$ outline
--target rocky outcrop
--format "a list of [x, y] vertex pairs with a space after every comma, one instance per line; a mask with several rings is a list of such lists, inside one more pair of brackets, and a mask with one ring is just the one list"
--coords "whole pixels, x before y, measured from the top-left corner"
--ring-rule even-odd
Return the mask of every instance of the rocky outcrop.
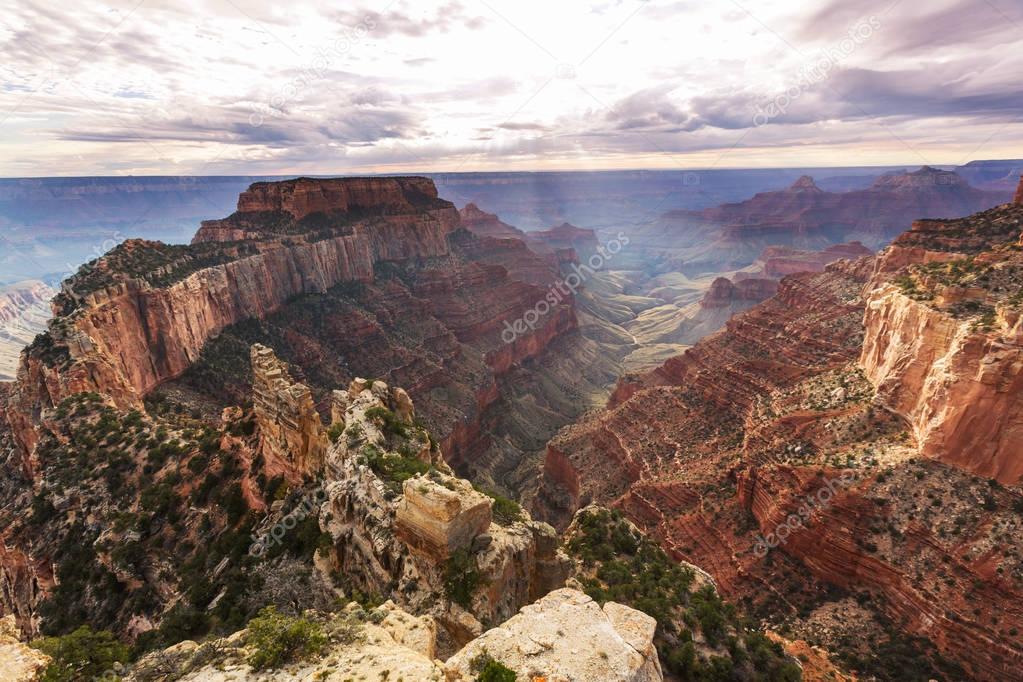
[[[200, 230], [194, 246], [178, 247], [135, 240], [125, 242], [72, 277], [54, 303], [58, 315], [21, 361], [13, 402], [17, 415], [11, 424], [24, 453], [32, 453], [36, 439], [34, 428], [43, 415], [71, 393], [93, 391], [108, 395], [120, 407], [140, 407], [142, 398], [159, 384], [179, 376], [196, 361], [204, 345], [226, 327], [241, 320], [266, 317], [300, 294], [323, 292], [340, 283], [372, 280], [376, 264], [448, 255], [447, 236], [457, 224], [457, 213], [450, 204], [438, 199], [428, 179], [372, 179], [306, 180], [256, 184], [240, 203], [247, 209], [261, 209], [259, 213], [239, 213], [227, 222], [256, 226], [243, 235], [248, 241], [219, 243], [218, 235]], [[298, 224], [294, 216], [308, 218], [320, 215], [321, 209], [331, 212], [325, 223]], [[264, 209], [283, 215], [270, 220]]]
[[421, 552], [438, 563], [445, 561], [456, 551], [469, 549], [474, 539], [487, 531], [492, 523], [491, 509], [492, 499], [475, 491], [469, 483], [462, 479], [447, 479], [442, 482], [426, 479], [409, 479], [403, 483], [403, 496], [396, 512], [395, 527], [398, 534], [413, 550]]
[[302, 660], [290, 662], [278, 669], [256, 670], [247, 662], [257, 649], [248, 639], [247, 630], [200, 644], [186, 640], [167, 649], [149, 654], [136, 663], [125, 678], [126, 682], [144, 682], [178, 680], [185, 682], [225, 682], [243, 680], [266, 682], [283, 679], [306, 680], [400, 680], [430, 682], [446, 682], [443, 664], [436, 660], [436, 625], [432, 618], [412, 616], [389, 601], [368, 612], [353, 601], [340, 613], [330, 615], [308, 614], [308, 618], [319, 625], [328, 638], [325, 648]]
[[769, 298], [777, 292], [777, 282], [772, 279], [743, 279], [736, 282], [724, 277], [720, 277], [715, 279], [701, 301], [700, 306], [705, 309], [729, 307], [737, 302], [760, 302]]
[[479, 236], [503, 239], [514, 239], [525, 240], [526, 233], [513, 226], [502, 222], [497, 215], [483, 211], [474, 203], [467, 203], [459, 212], [462, 226]]
[[255, 343], [250, 351], [253, 376], [253, 407], [259, 432], [261, 452], [268, 461], [284, 463], [300, 477], [317, 474], [323, 467], [327, 444], [327, 436], [308, 387], [292, 379], [285, 364], [281, 362], [270, 348]]
[[15, 623], [14, 615], [0, 618], [0, 678], [6, 682], [33, 682], [42, 679], [42, 673], [51, 662], [51, 658], [38, 650], [30, 647], [20, 641], [18, 628]]
[[1023, 177], [1021, 177], [1019, 186], [1016, 192], [1014, 199], [1014, 203], [1019, 205], [1023, 205]]
[[763, 264], [763, 274], [768, 277], [779, 278], [800, 272], [822, 272], [827, 264], [843, 258], [854, 260], [872, 255], [871, 251], [858, 242], [830, 246], [821, 251], [805, 251], [786, 247], [772, 246], [764, 250], [757, 260]]
[[[439, 452], [431, 448], [419, 428], [409, 423], [398, 426], [390, 419], [386, 399], [393, 393], [379, 380], [368, 388], [350, 387], [343, 412], [336, 409], [334, 421], [346, 427], [328, 453], [327, 477], [320, 526], [333, 539], [328, 561], [356, 588], [364, 593], [392, 595], [402, 606], [418, 613], [431, 613], [440, 623], [447, 641], [460, 644], [479, 634], [486, 627], [502, 622], [523, 606], [564, 583], [568, 573], [568, 559], [558, 548], [555, 530], [546, 524], [532, 521], [525, 513], [495, 521], [491, 511], [492, 499], [476, 491], [467, 481], [453, 476]], [[424, 472], [398, 479], [391, 472], [411, 467]], [[451, 590], [452, 581], [462, 584], [464, 591], [455, 595]]]
[[389, 602], [369, 611], [352, 602], [340, 614], [306, 614], [330, 637], [323, 650], [274, 670], [254, 670], [247, 661], [256, 649], [245, 630], [200, 644], [189, 640], [142, 658], [130, 671], [125, 682], [147, 682], [172, 679], [187, 682], [269, 681], [282, 679], [313, 680], [404, 680], [408, 682], [469, 682], [478, 679], [484, 660], [500, 662], [523, 679], [562, 682], [585, 680], [616, 682], [660, 682], [662, 677], [652, 639], [656, 622], [647, 615], [611, 601], [602, 608], [581, 592], [563, 588], [528, 606], [502, 626], [469, 643], [445, 663], [437, 659], [436, 623], [429, 616], [415, 617]]
[[566, 588], [551, 593], [537, 602], [523, 608], [519, 614], [469, 643], [445, 664], [451, 680], [474, 680], [473, 662], [480, 656], [488, 655], [527, 679], [541, 679], [553, 681], [596, 680], [631, 682], [658, 682], [663, 679], [653, 639], [657, 622], [648, 615], [614, 602], [608, 602], [602, 607], [582, 592]]
[[881, 402], [907, 419], [923, 454], [1009, 485], [1023, 481], [1023, 463], [1018, 456], [1019, 443], [1023, 443], [1023, 317], [1014, 294], [1023, 278], [1023, 257], [1005, 247], [1015, 243], [1023, 208], [1008, 206], [959, 221], [922, 221], [904, 235], [882, 256], [873, 288], [868, 294], [865, 318], [865, 338], [860, 362], [868, 379], [876, 386]]
[[[374, 217], [428, 214], [438, 217], [451, 225], [458, 222], [452, 204], [438, 199], [436, 188], [431, 180], [423, 177], [373, 177], [324, 179], [302, 178], [284, 181], [254, 183], [238, 197], [237, 213], [225, 220], [204, 221], [192, 243], [254, 239], [276, 234], [285, 234], [290, 231], [289, 223], [305, 223], [308, 228], [320, 229], [337, 224], [348, 224]], [[286, 215], [286, 220], [272, 219], [282, 215]]]

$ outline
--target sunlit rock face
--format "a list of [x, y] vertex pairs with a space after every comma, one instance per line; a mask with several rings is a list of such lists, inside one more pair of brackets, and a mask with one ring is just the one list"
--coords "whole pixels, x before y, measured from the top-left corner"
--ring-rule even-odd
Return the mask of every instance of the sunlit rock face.
[[278, 359], [272, 349], [257, 344], [252, 347], [251, 356], [253, 376], [253, 405], [260, 436], [261, 449], [264, 456], [285, 462], [301, 475], [314, 475], [322, 469], [327, 445], [326, 433], [308, 387], [292, 379], [285, 364]]
[[657, 621], [644, 613], [614, 602], [608, 602], [602, 607], [581, 591], [567, 588], [555, 591], [538, 601], [523, 608], [517, 615], [471, 642], [447, 662], [446, 666], [453, 680], [473, 680], [472, 662], [480, 655], [488, 654], [514, 671], [526, 672], [547, 680], [613, 680], [627, 682], [659, 682], [663, 677], [653, 641]]

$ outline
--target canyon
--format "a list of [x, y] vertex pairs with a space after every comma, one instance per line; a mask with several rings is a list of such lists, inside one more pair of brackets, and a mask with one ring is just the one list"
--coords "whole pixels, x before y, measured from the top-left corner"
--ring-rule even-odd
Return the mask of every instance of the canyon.
[[[893, 648], [892, 629], [923, 639], [928, 646], [964, 669], [939, 673], [983, 679], [1016, 679], [1023, 665], [1019, 599], [1023, 584], [1019, 538], [1021, 424], [1020, 245], [1023, 234], [1023, 205], [1018, 200], [962, 219], [917, 221], [878, 256], [832, 263], [822, 272], [785, 276], [773, 298], [729, 320], [725, 327], [654, 370], [622, 377], [606, 409], [591, 413], [550, 441], [535, 512], [561, 528], [577, 509], [593, 502], [613, 505], [654, 536], [673, 556], [708, 569], [724, 592], [757, 612], [772, 613], [789, 630], [836, 649], [856, 668], [864, 664], [863, 637], [875, 651]], [[859, 610], [865, 629], [848, 616], [837, 622], [830, 613]]]
[[768, 247], [781, 247], [817, 251], [845, 242], [858, 242], [873, 250], [880, 248], [921, 218], [957, 218], [990, 208], [1009, 200], [1013, 194], [1007, 190], [983, 190], [974, 187], [954, 172], [925, 167], [911, 172], [893, 172], [879, 176], [868, 188], [845, 191], [828, 191], [820, 188], [811, 176], [802, 176], [787, 189], [758, 193], [747, 200], [696, 210], [673, 210], [636, 227], [634, 239], [638, 247], [632, 254], [656, 271], [678, 271], [689, 275], [747, 267]]
[[41, 281], [26, 281], [0, 287], [0, 381], [12, 381], [15, 377], [21, 350], [32, 342], [36, 335], [43, 332], [51, 314], [49, 302], [57, 292]]
[[[952, 173], [927, 169], [883, 176], [866, 189], [830, 193], [804, 177], [789, 189], [616, 232], [568, 224], [525, 233], [471, 203], [458, 210], [427, 178], [405, 176], [256, 182], [239, 195], [235, 214], [202, 223], [188, 246], [130, 239], [82, 268], [53, 296], [53, 318], [22, 354], [15, 383], [1, 385], [0, 573], [2, 608], [26, 635], [59, 633], [87, 615], [126, 638], [216, 675], [182, 639], [242, 632], [257, 599], [289, 591], [273, 577], [293, 573], [296, 601], [333, 629], [324, 600], [343, 593], [378, 653], [408, 645], [394, 621], [414, 620], [430, 634], [388, 664], [364, 670], [466, 676], [483, 650], [512, 666], [568, 676], [594, 674], [647, 681], [698, 669], [720, 656], [742, 669], [742, 651], [759, 651], [780, 676], [793, 651], [825, 652], [815, 664], [868, 676], [909, 655], [936, 678], [1010, 679], [1023, 665], [1020, 525], [1023, 425], [1023, 329], [1018, 291], [1023, 278], [1023, 185], [1013, 203], [987, 208], [1009, 192], [976, 190]], [[683, 567], [675, 615], [651, 619], [606, 577], [623, 565], [660, 567], [669, 557]], [[711, 627], [684, 620], [725, 598], [772, 630], [729, 651]], [[562, 663], [573, 638], [534, 650], [526, 639], [562, 622], [604, 642], [608, 656]], [[863, 244], [881, 246], [912, 211], [958, 215], [984, 208], [966, 218], [916, 219], [877, 256]], [[222, 642], [232, 674], [248, 675], [243, 633]], [[622, 557], [597, 562], [588, 533], [605, 532]], [[689, 251], [699, 232], [714, 248]], [[364, 620], [379, 607], [388, 627]], [[315, 661], [302, 674], [325, 672]]]

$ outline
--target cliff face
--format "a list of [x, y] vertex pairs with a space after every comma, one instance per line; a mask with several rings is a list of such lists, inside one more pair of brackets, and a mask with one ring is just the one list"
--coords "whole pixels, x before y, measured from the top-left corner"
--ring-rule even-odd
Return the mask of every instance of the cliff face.
[[1023, 439], [1023, 318], [1017, 295], [1023, 276], [1023, 259], [1015, 248], [1023, 209], [1012, 205], [963, 220], [921, 222], [899, 239], [883, 257], [876, 277], [877, 285], [868, 295], [865, 319], [866, 336], [860, 361], [868, 379], [876, 386], [881, 402], [909, 420], [922, 453], [1008, 485], [1023, 479], [1023, 464], [1017, 454]]
[[951, 678], [1012, 679], [1023, 660], [1023, 615], [1016, 606], [1023, 586], [1019, 539], [1004, 531], [1019, 524], [1011, 515], [1022, 505], [1018, 491], [998, 485], [1021, 480], [1016, 453], [1021, 442], [1019, 288], [1023, 280], [1018, 244], [1023, 217], [1018, 206], [1004, 206], [957, 221], [920, 221], [876, 259], [831, 263], [823, 273], [786, 276], [774, 297], [729, 321], [725, 328], [650, 373], [623, 377], [608, 406], [561, 432], [548, 447], [537, 513], [560, 525], [574, 509], [593, 501], [615, 505], [661, 541], [668, 553], [709, 570], [725, 595], [748, 598], [750, 607], [763, 614], [787, 613], [797, 635], [867, 662], [876, 652], [849, 644], [868, 632], [848, 619], [840, 626], [830, 614], [850, 607], [825, 589], [830, 585], [877, 598], [863, 618], [894, 637], [905, 632], [964, 667]]
[[257, 344], [252, 347], [253, 402], [256, 425], [260, 435], [260, 451], [266, 459], [278, 461], [301, 476], [314, 475], [322, 469], [327, 445], [327, 437], [308, 386], [293, 381], [285, 365], [278, 360], [271, 349]]
[[[171, 247], [154, 242], [128, 241], [86, 267], [68, 281], [54, 304], [57, 315], [45, 337], [28, 349], [19, 369], [12, 425], [23, 450], [30, 454], [37, 439], [32, 426], [50, 409], [73, 392], [94, 391], [110, 396], [119, 407], [136, 407], [154, 387], [185, 372], [197, 359], [206, 342], [228, 326], [246, 319], [267, 317], [296, 295], [323, 292], [340, 283], [371, 280], [378, 264], [444, 256], [450, 252], [447, 237], [459, 220], [453, 206], [438, 199], [428, 180], [414, 179], [345, 179], [329, 181], [296, 180], [283, 183], [256, 183], [239, 201], [240, 208], [260, 210], [236, 214], [223, 223], [258, 226], [242, 234], [248, 242], [218, 244], [223, 233], [202, 228], [193, 247]], [[276, 211], [277, 221], [268, 220], [264, 211]], [[316, 216], [315, 225], [299, 221]]]

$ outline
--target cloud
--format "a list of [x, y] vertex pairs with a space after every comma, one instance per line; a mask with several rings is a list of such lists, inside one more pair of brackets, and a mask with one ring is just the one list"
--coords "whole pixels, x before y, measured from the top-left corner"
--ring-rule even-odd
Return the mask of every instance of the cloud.
[[553, 127], [537, 122], [506, 122], [498, 125], [497, 128], [512, 131], [539, 131], [543, 132], [550, 131]]
[[386, 10], [382, 12], [370, 9], [364, 10], [347, 10], [335, 13], [334, 18], [339, 23], [351, 26], [363, 26], [374, 38], [385, 38], [395, 35], [401, 35], [418, 38], [438, 33], [446, 33], [459, 26], [475, 30], [482, 27], [486, 22], [482, 16], [468, 13], [462, 3], [452, 0], [431, 12], [413, 12], [403, 8]]
[[884, 54], [889, 56], [947, 52], [959, 46], [984, 46], [992, 50], [1001, 45], [1016, 43], [1023, 28], [1023, 5], [1015, 1], [997, 0], [937, 0], [923, 4], [899, 2], [894, 3], [890, 0], [832, 0], [826, 6], [808, 18], [797, 33], [800, 38], [809, 41], [833, 39], [843, 33], [860, 19], [870, 16], [876, 16], [883, 26], [879, 40], [885, 45]]
[[[158, 3], [120, 0], [55, 7], [42, 0], [23, 0], [0, 16], [0, 173], [37, 175], [164, 172], [184, 173], [211, 169], [231, 173], [337, 170], [339, 162], [354, 170], [502, 167], [679, 165], [678, 156], [734, 165], [769, 157], [815, 160], [921, 162], [891, 143], [894, 136], [915, 148], [944, 149], [935, 163], [958, 161], [963, 154], [1023, 155], [1023, 127], [1015, 126], [1023, 109], [1023, 5], [1007, 0], [931, 0], [927, 3], [885, 0], [825, 0], [810, 11], [793, 3], [761, 3], [750, 16], [732, 6], [681, 0], [564, 0], [558, 3], [495, 3], [501, 18], [468, 1], [397, 0], [389, 5], [357, 1], [341, 10], [267, 0], [162, 0]], [[834, 63], [824, 78], [807, 83], [801, 74], [820, 57], [839, 46], [853, 25], [872, 14], [880, 20], [879, 30]], [[755, 126], [755, 112], [794, 88], [799, 92], [767, 125]]]

